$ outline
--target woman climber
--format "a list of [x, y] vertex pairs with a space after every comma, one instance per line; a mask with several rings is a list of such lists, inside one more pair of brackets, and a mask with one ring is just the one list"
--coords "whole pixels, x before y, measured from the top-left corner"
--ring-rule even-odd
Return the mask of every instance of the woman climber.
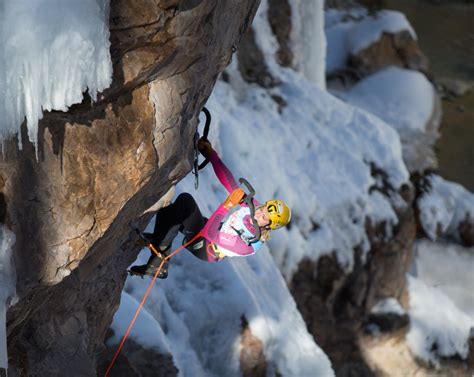
[[[243, 195], [243, 190], [239, 188], [232, 174], [224, 164], [213, 148], [210, 142], [201, 138], [198, 143], [198, 149], [204, 157], [210, 160], [217, 178], [231, 195], [213, 214], [209, 220], [202, 215], [193, 197], [187, 193], [180, 194], [172, 204], [159, 210], [156, 215], [154, 233], [143, 233], [148, 241], [154, 245], [162, 255], [161, 257], [153, 252], [145, 265], [131, 266], [130, 274], [154, 276], [164, 257], [169, 253], [172, 242], [179, 232], [183, 233], [185, 243], [202, 232], [202, 235], [186, 247], [193, 255], [205, 261], [212, 262], [221, 260], [225, 257], [246, 256], [254, 254], [269, 237], [270, 231], [287, 225], [291, 217], [291, 212], [288, 206], [280, 200], [270, 200], [261, 205], [256, 199], [251, 199], [255, 208], [253, 220], [251, 216], [251, 211], [248, 205], [242, 202], [238, 205], [229, 205], [239, 190]], [[166, 278], [168, 274], [168, 260], [166, 259], [157, 277]], [[260, 235], [257, 239], [256, 234]]]

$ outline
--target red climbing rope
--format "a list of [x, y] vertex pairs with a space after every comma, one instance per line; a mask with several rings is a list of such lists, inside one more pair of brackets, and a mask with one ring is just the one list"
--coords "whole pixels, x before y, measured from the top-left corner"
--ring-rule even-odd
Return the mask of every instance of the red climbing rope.
[[[148, 287], [146, 292], [142, 299], [138, 308], [128, 328], [125, 333], [119, 346], [116, 352], [105, 373], [104, 377], [107, 377], [117, 358], [135, 322], [147, 298], [164, 264], [178, 252], [189, 245], [193, 242], [198, 238], [202, 236], [201, 231], [196, 235], [192, 239], [175, 250], [170, 254], [164, 258], [162, 260], [151, 282]], [[161, 256], [152, 244], [148, 244], [149, 248], [158, 255]]]

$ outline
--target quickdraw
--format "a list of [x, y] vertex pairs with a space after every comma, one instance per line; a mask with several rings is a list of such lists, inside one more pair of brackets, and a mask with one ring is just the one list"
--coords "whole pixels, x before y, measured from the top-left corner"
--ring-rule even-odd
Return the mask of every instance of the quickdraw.
[[[195, 176], [195, 188], [197, 191], [199, 184], [199, 170], [201, 170], [209, 163], [209, 159], [205, 159], [200, 165], [199, 162], [199, 157], [198, 142], [200, 138], [199, 133], [197, 128], [194, 137], [194, 166], [193, 173]], [[208, 140], [208, 135], [211, 122], [211, 115], [207, 108], [203, 107], [201, 111], [205, 113], [206, 119], [203, 137], [204, 140]]]

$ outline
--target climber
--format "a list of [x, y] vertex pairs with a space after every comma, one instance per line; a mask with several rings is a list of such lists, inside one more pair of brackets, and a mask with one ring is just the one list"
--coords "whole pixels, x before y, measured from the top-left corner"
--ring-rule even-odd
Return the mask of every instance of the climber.
[[[235, 206], [229, 209], [225, 203], [218, 208], [209, 219], [203, 217], [193, 197], [187, 193], [181, 193], [172, 204], [159, 210], [156, 215], [154, 233], [143, 233], [148, 242], [152, 243], [161, 253], [162, 257], [152, 252], [147, 264], [132, 266], [129, 272], [133, 275], [149, 275], [154, 276], [163, 259], [169, 252], [173, 240], [180, 230], [184, 236], [184, 241], [193, 239], [200, 231], [203, 235], [186, 247], [193, 255], [202, 260], [210, 262], [221, 261], [224, 257], [245, 256], [252, 255], [269, 239], [270, 231], [284, 226], [289, 223], [291, 216], [290, 208], [282, 200], [270, 200], [261, 205], [258, 201], [252, 198], [255, 208], [254, 219], [251, 219], [249, 206], [244, 203]], [[208, 140], [201, 138], [198, 143], [198, 148], [201, 154], [211, 162], [215, 173], [220, 182], [231, 194], [226, 202], [230, 199], [233, 193], [239, 191], [238, 186], [232, 174], [223, 163]], [[168, 274], [168, 259], [158, 274], [158, 278], [166, 278]], [[260, 234], [259, 238], [255, 240], [255, 234]], [[254, 229], [254, 223], [259, 229]]]

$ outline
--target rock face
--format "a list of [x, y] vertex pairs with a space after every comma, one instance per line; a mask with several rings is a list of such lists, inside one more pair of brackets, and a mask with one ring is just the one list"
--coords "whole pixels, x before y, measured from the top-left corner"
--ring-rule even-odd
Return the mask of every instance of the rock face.
[[459, 231], [460, 237], [462, 241], [465, 246], [470, 247], [474, 246], [474, 219], [472, 219], [468, 216], [466, 216], [466, 217], [459, 225]]
[[422, 72], [429, 76], [429, 61], [420, 49], [417, 43], [408, 31], [403, 31], [394, 34], [385, 32], [379, 40], [357, 54], [350, 56], [348, 66], [358, 72], [360, 77], [364, 77], [388, 66], [393, 65]]
[[253, 335], [249, 327], [248, 322], [245, 317], [242, 317], [241, 351], [240, 354], [240, 368], [244, 377], [263, 377], [267, 376], [267, 364], [263, 350], [263, 345], [262, 341]]
[[436, 83], [443, 97], [444, 98], [448, 98], [452, 96], [458, 97], [463, 96], [471, 91], [474, 87], [474, 83], [450, 78], [446, 77], [441, 77], [436, 79]]
[[260, 50], [256, 43], [253, 28], [249, 28], [249, 30], [244, 37], [242, 41], [241, 46], [237, 55], [238, 57], [238, 66], [243, 79], [250, 83], [256, 83], [264, 88], [270, 88], [275, 86], [276, 82], [270, 73], [263, 54]]
[[[111, 374], [115, 377], [176, 377], [178, 374], [178, 370], [174, 365], [171, 355], [162, 355], [151, 349], [146, 349], [135, 343], [132, 339], [128, 339], [114, 364]], [[104, 375], [116, 350], [108, 348], [101, 356], [97, 368], [97, 375], [100, 376]]]
[[387, 239], [383, 234], [383, 224], [372, 224], [368, 222], [366, 226], [372, 247], [364, 263], [359, 250], [354, 250], [355, 262], [353, 270], [348, 274], [339, 265], [335, 255], [321, 257], [316, 263], [308, 261], [301, 263], [291, 283], [291, 291], [307, 325], [317, 342], [328, 355], [338, 376], [370, 376], [375, 375], [367, 364], [359, 343], [361, 334], [368, 323], [370, 310], [378, 301], [391, 297], [395, 298], [406, 308], [408, 304], [405, 275], [408, 269], [416, 233], [413, 211], [409, 208], [399, 211], [399, 225], [392, 239]]
[[288, 0], [269, 0], [268, 16], [268, 20], [274, 34], [278, 42], [279, 46], [277, 53], [277, 58], [280, 65], [286, 67], [291, 67], [293, 64], [294, 54], [291, 48], [290, 42], [290, 38], [292, 30], [292, 25], [291, 21], [292, 15], [292, 10]]
[[118, 305], [126, 268], [134, 259], [138, 251], [128, 225], [131, 220], [143, 225], [152, 215], [144, 212], [155, 203], [180, 179], [191, 170], [192, 142], [199, 112], [209, 95], [218, 75], [232, 59], [232, 46], [237, 46], [252, 20], [258, 6], [258, 0], [239, 1], [145, 0], [132, 1], [116, 0], [111, 2], [110, 23], [114, 72], [113, 83], [91, 107], [86, 98], [82, 104], [73, 106], [68, 113], [56, 112], [46, 113], [40, 124], [37, 160], [33, 144], [25, 143], [22, 151], [18, 150], [16, 139], [5, 144], [4, 161], [0, 167], [0, 219], [18, 236], [14, 251], [18, 279], [17, 288], [19, 302], [8, 311], [8, 333], [11, 373], [21, 376], [33, 375], [40, 376], [68, 375], [71, 370], [77, 371], [77, 375], [96, 375], [96, 354], [100, 352], [107, 328]]

